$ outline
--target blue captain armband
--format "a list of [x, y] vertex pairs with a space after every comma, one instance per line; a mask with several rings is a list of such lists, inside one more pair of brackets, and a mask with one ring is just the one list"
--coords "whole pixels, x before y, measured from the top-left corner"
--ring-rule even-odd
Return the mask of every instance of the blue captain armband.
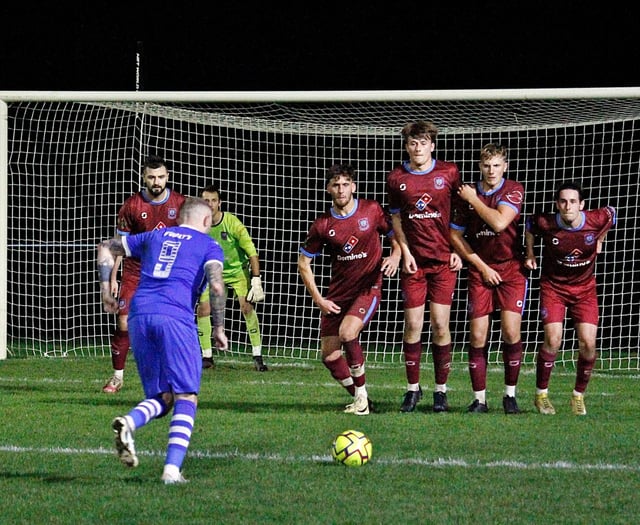
[[111, 278], [111, 274], [113, 267], [112, 265], [102, 264], [98, 264], [97, 267], [99, 279], [100, 282], [110, 282]]

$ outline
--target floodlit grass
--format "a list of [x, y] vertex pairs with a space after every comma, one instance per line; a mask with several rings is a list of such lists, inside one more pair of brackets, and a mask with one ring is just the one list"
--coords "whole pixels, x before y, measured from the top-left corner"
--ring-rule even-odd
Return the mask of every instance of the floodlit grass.
[[[450, 377], [450, 414], [435, 414], [430, 411], [433, 372], [427, 364], [422, 373], [425, 397], [414, 414], [401, 414], [398, 410], [405, 387], [404, 365], [372, 364], [367, 369], [369, 393], [376, 405], [376, 413], [364, 418], [340, 412], [350, 399], [318, 362], [268, 361], [270, 372], [256, 373], [249, 361], [216, 358], [217, 368], [204, 371], [196, 425], [183, 471], [191, 483], [165, 487], [160, 481], [169, 418], [155, 421], [135, 433], [141, 466], [129, 470], [116, 459], [110, 423], [114, 416], [126, 413], [143, 397], [132, 357], [129, 362], [123, 391], [114, 396], [100, 393], [111, 366], [109, 358], [11, 359], [0, 361], [2, 432], [0, 436], [0, 514], [2, 523], [102, 523], [153, 524], [176, 523], [314, 523], [377, 524], [407, 523], [446, 524], [592, 523], [625, 524], [636, 522], [640, 513], [638, 437], [639, 374], [626, 372], [595, 372], [586, 396], [587, 417], [574, 417], [568, 407], [575, 371], [557, 367], [552, 377], [550, 396], [558, 412], [555, 416], [540, 416], [533, 407], [535, 373], [529, 364], [521, 372], [518, 399], [523, 414], [507, 417], [502, 410], [502, 372], [498, 366], [489, 371], [488, 414], [468, 414], [465, 407], [473, 400], [466, 366], [457, 363]], [[351, 428], [365, 432], [373, 441], [373, 458], [365, 467], [347, 468], [330, 460], [330, 445], [336, 433]]]

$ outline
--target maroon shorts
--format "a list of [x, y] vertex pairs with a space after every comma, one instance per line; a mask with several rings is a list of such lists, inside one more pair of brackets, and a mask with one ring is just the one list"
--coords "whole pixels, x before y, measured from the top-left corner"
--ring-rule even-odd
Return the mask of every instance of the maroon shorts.
[[334, 336], [338, 336], [340, 325], [345, 316], [350, 315], [360, 318], [365, 326], [367, 325], [379, 307], [381, 298], [381, 287], [375, 286], [361, 293], [352, 302], [336, 302], [340, 307], [342, 311], [338, 314], [323, 314], [321, 318], [320, 333], [320, 337]]
[[435, 262], [420, 268], [414, 274], [401, 273], [400, 280], [403, 298], [404, 308], [407, 309], [425, 305], [427, 300], [434, 303], [450, 306], [452, 304], [458, 273], [459, 272], [450, 270], [448, 262]]
[[521, 315], [524, 310], [528, 284], [527, 278], [522, 265], [519, 261], [514, 260], [490, 266], [501, 275], [502, 283], [498, 286], [489, 286], [484, 283], [481, 273], [475, 268], [470, 267], [468, 274], [468, 311], [470, 319], [474, 319], [486, 316], [497, 310], [515, 312]]
[[576, 323], [586, 323], [598, 326], [599, 316], [598, 300], [595, 279], [581, 286], [561, 285], [547, 281], [541, 282], [540, 305], [540, 312], [543, 324], [558, 322], [563, 322], [566, 314]]
[[122, 274], [118, 299], [119, 305], [119, 310], [118, 315], [128, 315], [131, 301], [139, 283], [139, 275], [137, 274], [132, 275], [124, 271]]

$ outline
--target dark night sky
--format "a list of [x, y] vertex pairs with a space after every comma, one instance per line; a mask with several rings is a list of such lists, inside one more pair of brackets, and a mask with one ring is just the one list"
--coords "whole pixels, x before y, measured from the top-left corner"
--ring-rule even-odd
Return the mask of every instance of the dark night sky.
[[0, 9], [0, 90], [85, 90], [126, 91], [135, 89], [135, 61], [137, 42], [143, 42], [143, 90], [154, 91], [460, 89], [640, 86], [640, 53], [639, 8], [635, 6], [616, 7], [616, 2], [601, 2], [591, 10], [584, 1], [526, 2], [446, 2], [441, 4], [388, 2], [384, 10], [375, 7], [376, 2], [299, 2], [262, 3], [255, 8], [244, 2], [158, 2], [139, 5], [96, 0], [65, 8], [65, 3], [38, 4], [7, 2]]

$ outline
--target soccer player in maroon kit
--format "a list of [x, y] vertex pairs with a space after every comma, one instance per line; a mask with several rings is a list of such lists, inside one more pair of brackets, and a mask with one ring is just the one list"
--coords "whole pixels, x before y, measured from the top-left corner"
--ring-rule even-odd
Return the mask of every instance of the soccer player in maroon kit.
[[[167, 187], [169, 173], [166, 162], [162, 158], [152, 155], [144, 163], [142, 176], [145, 188], [127, 199], [120, 208], [117, 219], [116, 233], [121, 237], [177, 225], [180, 208], [185, 201], [185, 197]], [[140, 278], [140, 261], [134, 258], [124, 258], [119, 296], [117, 277], [121, 258], [117, 258], [111, 276], [111, 293], [119, 298], [119, 307], [115, 331], [111, 343], [111, 351], [113, 374], [103, 388], [103, 393], [117, 393], [123, 387], [123, 375], [130, 344], [127, 319], [130, 304]]]
[[[346, 406], [344, 412], [367, 416], [373, 408], [366, 389], [364, 352], [359, 340], [359, 335], [375, 314], [380, 304], [384, 276], [394, 276], [400, 263], [400, 247], [394, 239], [390, 221], [379, 203], [373, 200], [355, 198], [355, 173], [352, 165], [338, 164], [329, 167], [326, 188], [332, 199], [332, 207], [314, 221], [300, 250], [298, 261], [298, 269], [304, 285], [322, 314], [320, 328], [322, 361], [331, 374], [353, 397], [353, 402]], [[322, 295], [317, 285], [311, 265], [312, 260], [324, 250], [331, 258], [331, 277], [326, 295]], [[382, 235], [388, 236], [393, 250], [388, 258], [383, 258]]]
[[544, 330], [544, 341], [537, 355], [536, 386], [535, 406], [541, 414], [555, 414], [555, 410], [548, 397], [548, 386], [557, 353], [562, 343], [564, 318], [567, 312], [573, 320], [579, 347], [575, 385], [571, 399], [572, 412], [576, 415], [586, 415], [584, 396], [597, 356], [596, 340], [599, 317], [595, 270], [595, 261], [607, 233], [616, 223], [617, 218], [615, 209], [609, 206], [593, 210], [584, 210], [585, 200], [581, 186], [573, 181], [561, 184], [555, 194], [556, 213], [535, 214], [528, 218], [525, 231], [526, 251], [525, 267], [532, 270], [537, 268], [534, 250], [535, 239], [541, 237], [543, 244], [540, 284], [540, 309]]
[[462, 183], [457, 164], [434, 159], [432, 155], [438, 130], [432, 122], [419, 121], [406, 124], [401, 131], [409, 159], [391, 171], [387, 176], [387, 189], [394, 233], [402, 251], [402, 270], [400, 278], [404, 304], [404, 323], [403, 348], [408, 386], [400, 410], [405, 413], [414, 411], [417, 403], [422, 397], [422, 391], [419, 381], [425, 306], [428, 299], [432, 336], [432, 350], [435, 373], [435, 382], [433, 412], [444, 412], [448, 410], [447, 381], [450, 370], [452, 341], [449, 324], [451, 307], [458, 271], [462, 266], [461, 260], [450, 245], [449, 232], [452, 198]]
[[504, 370], [505, 394], [503, 398], [503, 409], [506, 414], [520, 413], [516, 400], [516, 387], [520, 370], [523, 348], [521, 337], [521, 325], [527, 290], [527, 277], [524, 267], [523, 244], [519, 226], [524, 197], [524, 187], [518, 182], [504, 178], [508, 165], [508, 153], [503, 145], [487, 144], [481, 149], [479, 165], [482, 177], [475, 185], [462, 185], [458, 191], [459, 199], [454, 207], [450, 232], [452, 244], [461, 257], [469, 263], [468, 274], [468, 312], [470, 321], [469, 371], [475, 399], [467, 410], [472, 413], [487, 413], [486, 384], [489, 334], [492, 313], [499, 309]]

